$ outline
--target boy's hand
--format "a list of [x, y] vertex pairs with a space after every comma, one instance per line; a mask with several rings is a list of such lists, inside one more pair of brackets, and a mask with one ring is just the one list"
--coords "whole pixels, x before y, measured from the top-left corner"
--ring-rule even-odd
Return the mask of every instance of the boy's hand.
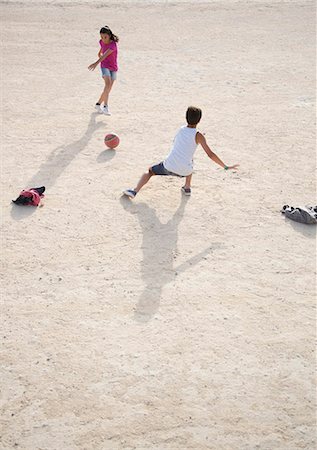
[[88, 66], [88, 70], [92, 71], [96, 68], [97, 64], [98, 63], [94, 63]]
[[223, 169], [228, 170], [238, 169], [239, 165], [240, 164], [234, 164], [236, 165], [229, 166], [225, 166], [225, 168]]

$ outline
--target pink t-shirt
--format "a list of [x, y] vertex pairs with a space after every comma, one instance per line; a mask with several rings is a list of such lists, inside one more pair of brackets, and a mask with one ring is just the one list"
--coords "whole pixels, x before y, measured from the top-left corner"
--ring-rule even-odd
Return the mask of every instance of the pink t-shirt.
[[109, 49], [114, 51], [108, 56], [100, 63], [102, 68], [107, 68], [112, 71], [116, 71], [118, 70], [117, 61], [117, 46], [116, 42], [112, 41], [108, 44], [103, 43], [102, 39], [99, 41], [101, 48], [102, 54], [103, 54]]

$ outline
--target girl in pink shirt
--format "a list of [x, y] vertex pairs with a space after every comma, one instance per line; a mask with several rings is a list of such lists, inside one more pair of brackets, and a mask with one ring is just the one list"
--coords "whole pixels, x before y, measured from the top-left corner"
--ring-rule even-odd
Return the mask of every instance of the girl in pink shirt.
[[[104, 80], [105, 85], [102, 93], [98, 101], [95, 106], [98, 111], [107, 115], [111, 115], [108, 106], [108, 102], [109, 94], [112, 88], [113, 84], [116, 79], [118, 67], [117, 64], [117, 43], [120, 39], [115, 35], [114, 35], [108, 26], [103, 26], [100, 31], [100, 36], [101, 38], [99, 42], [100, 48], [98, 55], [99, 59], [88, 67], [89, 71], [93, 71], [100, 62], [102, 77]], [[102, 107], [102, 103], [104, 104]]]

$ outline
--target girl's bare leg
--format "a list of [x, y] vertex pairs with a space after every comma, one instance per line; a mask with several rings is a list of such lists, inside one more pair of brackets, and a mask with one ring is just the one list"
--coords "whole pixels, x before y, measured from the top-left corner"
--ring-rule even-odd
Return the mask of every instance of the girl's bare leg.
[[103, 101], [106, 106], [108, 103], [109, 94], [112, 88], [113, 84], [115, 80], [112, 80], [111, 77], [107, 76], [105, 76], [103, 77], [105, 84], [105, 86], [103, 91], [98, 101], [99, 104], [100, 102], [100, 105]]
[[101, 104], [103, 101], [104, 93], [106, 86], [106, 82], [105, 78], [107, 77], [103, 77], [105, 85], [103, 90], [101, 94], [97, 103]]

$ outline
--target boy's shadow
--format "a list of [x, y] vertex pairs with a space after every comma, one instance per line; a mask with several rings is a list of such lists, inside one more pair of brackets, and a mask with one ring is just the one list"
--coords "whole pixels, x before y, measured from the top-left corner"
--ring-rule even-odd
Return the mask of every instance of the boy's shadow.
[[[45, 186], [47, 190], [54, 185], [56, 181], [63, 172], [76, 156], [86, 147], [92, 136], [94, 131], [104, 126], [104, 122], [96, 122], [96, 118], [99, 114], [94, 112], [91, 115], [84, 135], [78, 140], [65, 146], [59, 146], [50, 153], [47, 159], [40, 167], [36, 174], [28, 181], [26, 186], [27, 188], [39, 186]], [[11, 215], [13, 219], [18, 220], [25, 218], [34, 212], [38, 208], [34, 207], [19, 207], [13, 204]]]
[[37, 173], [28, 181], [28, 187], [31, 187], [39, 185], [44, 185], [47, 189], [53, 186], [61, 174], [77, 155], [86, 147], [92, 136], [94, 131], [104, 126], [104, 122], [96, 122], [96, 117], [100, 114], [96, 113], [92, 113], [85, 132], [83, 136], [78, 140], [65, 146], [58, 147], [51, 152], [47, 160], [40, 167]]
[[139, 203], [133, 204], [130, 200], [123, 196], [120, 201], [125, 210], [137, 215], [143, 234], [142, 248], [143, 252], [143, 259], [141, 263], [141, 271], [144, 282], [144, 289], [135, 308], [135, 320], [142, 322], [149, 321], [155, 314], [159, 308], [161, 295], [164, 286], [169, 283], [175, 280], [175, 276], [201, 261], [205, 257], [214, 249], [218, 247], [218, 244], [210, 245], [205, 249], [185, 262], [174, 268], [174, 259], [176, 259], [177, 253], [178, 227], [183, 217], [184, 210], [189, 197], [182, 196], [180, 204], [173, 216], [167, 223], [162, 223], [158, 218], [154, 209], [143, 203]]

